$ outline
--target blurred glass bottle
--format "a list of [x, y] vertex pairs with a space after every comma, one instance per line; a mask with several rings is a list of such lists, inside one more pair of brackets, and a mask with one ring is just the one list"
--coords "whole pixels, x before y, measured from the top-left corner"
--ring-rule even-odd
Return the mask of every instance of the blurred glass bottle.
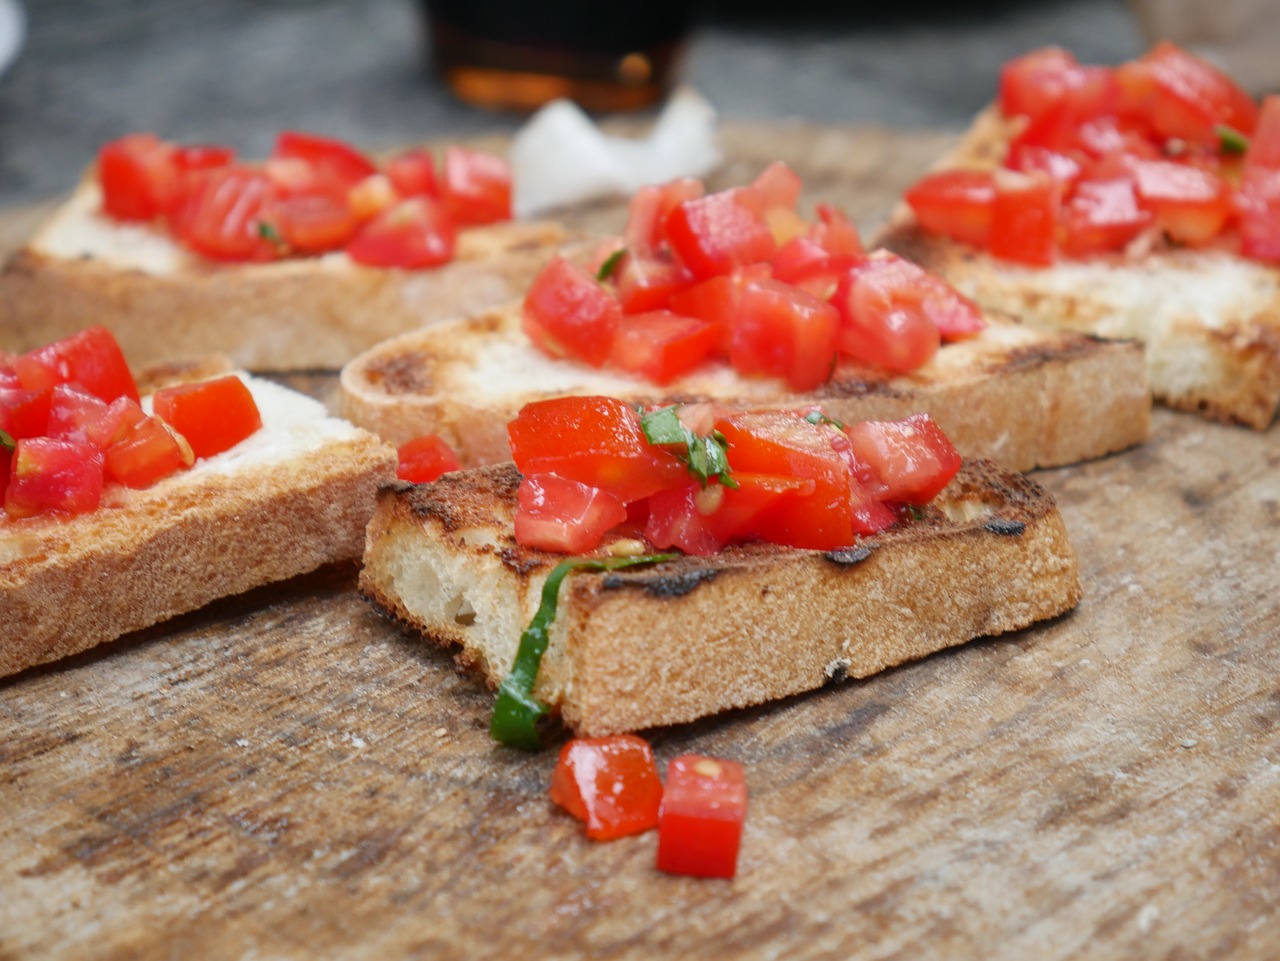
[[691, 0], [651, 0], [637, 5], [597, 0], [421, 0], [432, 65], [459, 98], [482, 107], [532, 110], [557, 97], [568, 97], [591, 111], [637, 110], [662, 98], [674, 83], [691, 19]]

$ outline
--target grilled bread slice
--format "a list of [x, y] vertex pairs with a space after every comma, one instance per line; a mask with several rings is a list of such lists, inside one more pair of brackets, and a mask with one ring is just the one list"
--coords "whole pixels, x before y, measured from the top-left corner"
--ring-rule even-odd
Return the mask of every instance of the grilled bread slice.
[[521, 294], [554, 251], [570, 238], [564, 229], [551, 222], [508, 222], [460, 231], [454, 261], [433, 269], [409, 270], [363, 267], [342, 253], [265, 263], [217, 263], [189, 253], [163, 233], [147, 225], [120, 224], [100, 213], [101, 193], [95, 181], [87, 180], [0, 272], [0, 348], [20, 353], [97, 323], [109, 328], [133, 363], [143, 366], [223, 352], [238, 366], [253, 370], [336, 369], [363, 350], [391, 336], [443, 319], [473, 313]]
[[[729, 548], [707, 559], [685, 556], [655, 566], [608, 573], [574, 573], [565, 581], [534, 693], [579, 734], [596, 735], [677, 723], [818, 688], [830, 681], [862, 677], [977, 637], [1015, 630], [1068, 611], [1080, 597], [1077, 565], [1053, 497], [1029, 479], [983, 462], [968, 462], [919, 520], [838, 551], [818, 552], [755, 544]], [[521, 632], [537, 608], [542, 582], [561, 556], [520, 547], [511, 534], [519, 473], [507, 463], [446, 474], [430, 485], [391, 485], [381, 490], [368, 534], [359, 587], [376, 606], [440, 646], [457, 648], [459, 661], [496, 687], [512, 665]]]
[[[1101, 337], [1139, 340], [1144, 343], [1154, 399], [1174, 408], [1198, 412], [1212, 419], [1266, 429], [1280, 404], [1280, 270], [1241, 257], [1223, 247], [1180, 249], [1159, 241], [1148, 249], [1080, 260], [1063, 259], [1048, 269], [1003, 262], [967, 244], [925, 232], [909, 208], [903, 203], [874, 241], [939, 274], [986, 309], [1005, 312], [1035, 326], [1081, 331]], [[990, 170], [1000, 166], [1015, 125], [992, 106], [979, 115], [959, 145], [935, 167]]]
[[993, 316], [980, 336], [944, 345], [930, 362], [912, 374], [894, 377], [843, 361], [827, 384], [811, 394], [794, 394], [776, 379], [741, 377], [726, 364], [710, 365], [661, 388], [636, 377], [594, 369], [573, 361], [552, 359], [534, 347], [522, 331], [518, 303], [393, 339], [359, 356], [341, 372], [340, 405], [343, 416], [398, 445], [415, 436], [435, 432], [450, 443], [467, 466], [509, 459], [505, 426], [525, 403], [554, 396], [600, 393], [639, 403], [713, 399], [735, 407], [821, 405], [836, 420], [897, 419], [916, 412], [929, 412], [965, 456], [987, 458], [1017, 471], [1095, 458], [1141, 442], [1149, 431], [1150, 401], [1140, 346], [1132, 343], [1104, 343], [1084, 335], [1035, 330]]
[[[267, 381], [245, 376], [259, 408], [264, 427], [240, 444], [143, 490], [109, 487], [102, 508], [74, 517], [37, 516], [16, 521], [0, 511], [0, 608], [4, 613], [4, 640], [0, 642], [0, 676], [64, 657], [201, 606], [213, 600], [360, 555], [377, 487], [395, 476], [395, 453], [368, 433], [329, 416], [319, 402]], [[191, 371], [171, 369], [138, 379], [144, 389], [191, 378]], [[217, 371], [207, 366], [196, 372], [206, 377]]]

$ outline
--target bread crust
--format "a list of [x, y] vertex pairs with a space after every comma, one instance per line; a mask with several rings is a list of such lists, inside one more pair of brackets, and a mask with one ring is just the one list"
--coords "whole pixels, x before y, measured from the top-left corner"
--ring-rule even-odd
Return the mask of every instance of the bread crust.
[[5, 640], [0, 645], [0, 676], [59, 659], [199, 607], [211, 601], [360, 555], [377, 487], [395, 475], [395, 452], [367, 433], [344, 430], [314, 449], [225, 473], [177, 474], [141, 491], [110, 487], [112, 502], [92, 513], [71, 517], [40, 516], [19, 520], [0, 516], [0, 609], [4, 610]]
[[259, 264], [221, 264], [183, 253], [170, 243], [177, 266], [156, 272], [94, 256], [71, 256], [50, 252], [54, 231], [66, 232], [68, 221], [92, 221], [100, 232], [114, 229], [84, 194], [97, 188], [86, 183], [29, 243], [10, 258], [0, 272], [0, 346], [14, 353], [29, 350], [98, 323], [111, 329], [131, 362], [141, 366], [225, 352], [236, 366], [251, 370], [337, 369], [357, 353], [393, 335], [451, 317], [473, 313], [522, 293], [551, 255], [571, 238], [563, 228], [550, 222], [504, 223], [461, 231], [455, 260], [436, 269], [408, 270], [362, 267], [340, 254]]
[[[758, 544], [732, 547], [711, 558], [681, 557], [654, 567], [606, 573], [574, 573], [566, 580], [535, 691], [578, 734], [597, 735], [677, 723], [814, 689], [832, 681], [865, 676], [977, 637], [1015, 630], [1069, 610], [1081, 596], [1077, 565], [1061, 518], [1050, 495], [1032, 481], [983, 462], [969, 462], [921, 521], [861, 541], [842, 551], [803, 551]], [[494, 688], [510, 667], [519, 633], [535, 611], [542, 582], [562, 556], [521, 548], [510, 533], [518, 472], [508, 463], [446, 475], [432, 485], [384, 487], [368, 531], [359, 589], [376, 607], [438, 645], [456, 650], [458, 659]]]
[[[1034, 268], [1003, 262], [972, 246], [925, 232], [904, 202], [873, 240], [939, 274], [987, 309], [1004, 312], [1041, 327], [1074, 330], [1104, 337], [1126, 337], [1144, 342], [1154, 398], [1172, 408], [1196, 412], [1215, 420], [1266, 429], [1280, 406], [1280, 270], [1236, 256], [1225, 242], [1205, 248], [1179, 248], [1157, 240], [1147, 248], [1081, 260], [1062, 259], [1052, 268]], [[932, 168], [990, 170], [999, 167], [1020, 122], [1005, 120], [994, 105], [980, 113], [958, 146]]]
[[510, 304], [471, 318], [449, 322], [393, 339], [357, 357], [341, 371], [339, 405], [344, 417], [398, 445], [423, 433], [439, 433], [459, 452], [464, 464], [496, 463], [509, 458], [505, 426], [524, 403], [556, 395], [604, 393], [638, 403], [714, 399], [735, 407], [820, 405], [836, 420], [897, 419], [919, 411], [930, 412], [965, 456], [990, 459], [1017, 471], [1059, 465], [1101, 456], [1141, 442], [1149, 434], [1150, 400], [1141, 348], [1134, 343], [1105, 343], [1083, 334], [1037, 332], [992, 315], [990, 329], [978, 338], [943, 346], [936, 358], [914, 374], [896, 377], [843, 361], [828, 384], [809, 394], [793, 394], [777, 379], [739, 377], [724, 364], [681, 378], [664, 388], [624, 375], [606, 375], [572, 362], [551, 360], [538, 352], [521, 330], [519, 304]]

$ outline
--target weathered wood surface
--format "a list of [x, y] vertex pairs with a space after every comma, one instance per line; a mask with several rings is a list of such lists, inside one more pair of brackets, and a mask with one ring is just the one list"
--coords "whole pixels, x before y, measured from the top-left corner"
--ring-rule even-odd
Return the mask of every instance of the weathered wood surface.
[[[978, 642], [866, 680], [653, 735], [661, 759], [690, 749], [746, 762], [752, 796], [738, 879], [728, 883], [669, 878], [654, 871], [654, 835], [592, 845], [544, 797], [555, 751], [530, 756], [490, 745], [484, 728], [491, 697], [436, 654], [378, 618], [353, 593], [354, 568], [339, 567], [232, 599], [69, 661], [0, 684], [0, 957], [180, 958], [729, 957], [924, 959], [997, 958], [1277, 958], [1280, 944], [1280, 431], [1255, 433], [1159, 411], [1147, 446], [1100, 462], [1038, 475], [1059, 499], [1081, 561], [1086, 598], [1072, 615], [1013, 636]], [[739, 126], [725, 132], [732, 159], [723, 180], [742, 179], [776, 156], [804, 172], [814, 198], [841, 201], [869, 225], [946, 140], [936, 134]], [[0, 238], [11, 243], [31, 226], [31, 210], [0, 217]], [[616, 204], [576, 213], [584, 223], [617, 224]], [[332, 377], [294, 378], [329, 399]]]

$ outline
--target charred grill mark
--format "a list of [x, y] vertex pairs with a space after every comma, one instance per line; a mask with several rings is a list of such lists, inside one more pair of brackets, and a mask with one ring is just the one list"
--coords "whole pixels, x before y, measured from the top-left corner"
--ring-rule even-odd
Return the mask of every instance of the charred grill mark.
[[984, 523], [983, 528], [990, 533], [1000, 536], [1020, 536], [1026, 529], [1026, 522], [997, 516], [991, 518]]
[[431, 359], [424, 351], [408, 351], [393, 356], [378, 358], [366, 368], [366, 376], [371, 383], [380, 386], [387, 394], [430, 394], [434, 383], [429, 373]]
[[714, 568], [701, 568], [671, 574], [653, 573], [634, 575], [611, 573], [605, 576], [602, 583], [603, 587], [610, 590], [628, 587], [641, 587], [651, 596], [659, 598], [674, 598], [689, 594], [702, 583], [714, 579], [719, 571]]
[[859, 564], [871, 556], [872, 552], [878, 545], [873, 543], [869, 543], [828, 551], [822, 555], [825, 559], [835, 564], [843, 566], [851, 566]]

